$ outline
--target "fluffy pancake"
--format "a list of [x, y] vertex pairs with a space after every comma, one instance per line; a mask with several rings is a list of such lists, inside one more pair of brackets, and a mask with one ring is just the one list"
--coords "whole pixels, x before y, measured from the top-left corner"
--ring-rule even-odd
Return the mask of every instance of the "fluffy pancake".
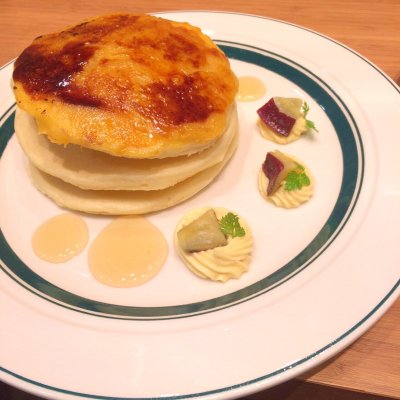
[[211, 40], [198, 29], [188, 24], [175, 22], [147, 15], [113, 14], [88, 20], [55, 33], [38, 37], [16, 60], [13, 76], [13, 86], [17, 104], [36, 119], [39, 131], [47, 135], [50, 141], [59, 144], [72, 144], [118, 156], [137, 158], [165, 158], [191, 154], [207, 148], [219, 138], [225, 130], [228, 114], [237, 90], [237, 81], [226, 57]]
[[233, 107], [229, 115], [227, 128], [224, 134], [209, 148], [193, 155], [159, 159], [134, 159], [119, 157], [115, 157], [105, 153], [72, 145], [63, 146], [51, 143], [45, 135], [38, 135], [36, 122], [31, 116], [17, 107], [15, 119], [15, 131], [20, 145], [31, 162], [40, 170], [83, 189], [102, 190], [155, 190], [164, 189], [190, 177], [203, 170], [217, 164], [223, 160], [233, 137], [236, 133], [238, 128], [236, 107]]
[[39, 190], [56, 202], [59, 206], [74, 210], [97, 214], [123, 215], [126, 214], [142, 214], [161, 210], [175, 205], [189, 198], [207, 186], [221, 171], [232, 156], [236, 148], [238, 140], [237, 130], [223, 160], [219, 163], [202, 171], [195, 175], [175, 185], [162, 190], [142, 191], [131, 191], [121, 190], [117, 191], [95, 190], [83, 190], [52, 176], [42, 172], [30, 163], [30, 170], [32, 181]]

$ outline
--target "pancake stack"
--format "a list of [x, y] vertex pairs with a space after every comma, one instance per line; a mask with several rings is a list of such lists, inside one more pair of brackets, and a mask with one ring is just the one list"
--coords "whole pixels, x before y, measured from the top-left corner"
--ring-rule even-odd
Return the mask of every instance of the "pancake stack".
[[62, 207], [97, 214], [142, 214], [167, 208], [186, 200], [208, 185], [220, 172], [232, 156], [237, 145], [238, 127], [236, 106], [234, 101], [237, 90], [237, 80], [226, 57], [214, 43], [197, 28], [185, 23], [179, 23], [148, 15], [112, 14], [91, 19], [58, 32], [38, 37], [16, 60], [13, 76], [13, 88], [17, 103], [15, 129], [17, 137], [30, 162], [30, 175], [35, 186]]

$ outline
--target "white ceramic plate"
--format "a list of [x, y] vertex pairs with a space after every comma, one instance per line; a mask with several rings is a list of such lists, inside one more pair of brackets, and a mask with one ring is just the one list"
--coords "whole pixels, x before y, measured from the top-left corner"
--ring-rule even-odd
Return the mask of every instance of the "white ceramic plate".
[[[50, 265], [35, 258], [30, 243], [33, 231], [42, 221], [62, 211], [35, 190], [27, 177], [26, 160], [13, 135], [14, 100], [9, 87], [12, 63], [1, 68], [0, 189], [1, 258], [0, 285], [0, 376], [4, 381], [41, 396], [57, 399], [227, 398], [245, 395], [285, 381], [329, 358], [347, 346], [372, 325], [388, 308], [399, 294], [400, 168], [397, 155], [400, 148], [400, 103], [399, 88], [375, 66], [348, 48], [314, 32], [289, 24], [255, 16], [208, 12], [179, 12], [164, 14], [168, 18], [189, 22], [200, 27], [218, 43], [230, 58], [238, 76], [248, 75], [260, 78], [268, 89], [263, 100], [239, 104], [241, 137], [237, 153], [219, 178], [203, 192], [183, 204], [148, 217], [164, 232], [171, 247], [166, 265], [158, 276], [143, 286], [130, 289], [112, 289], [97, 283], [87, 271], [86, 252], [65, 265]], [[205, 205], [224, 206], [241, 214], [252, 228], [255, 239], [254, 255], [250, 271], [239, 280], [221, 284], [199, 279], [183, 267], [172, 247], [172, 232], [180, 216], [188, 209]], [[310, 202], [294, 210], [278, 209], [263, 200], [256, 189], [257, 172], [268, 151], [276, 148], [294, 154], [311, 168], [316, 182], [315, 194]], [[303, 97], [311, 107], [310, 115], [320, 131], [284, 147], [275, 145], [261, 138], [256, 129], [256, 108], [275, 95]], [[110, 218], [85, 216], [92, 240]]]

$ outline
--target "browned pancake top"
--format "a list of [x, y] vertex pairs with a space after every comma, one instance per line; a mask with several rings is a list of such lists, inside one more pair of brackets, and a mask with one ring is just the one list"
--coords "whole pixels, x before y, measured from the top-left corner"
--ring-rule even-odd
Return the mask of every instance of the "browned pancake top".
[[226, 123], [227, 114], [237, 90], [237, 81], [225, 56], [210, 39], [198, 29], [188, 24], [174, 22], [147, 15], [113, 14], [89, 20], [59, 32], [38, 37], [16, 60], [13, 76], [15, 94], [20, 107], [36, 117], [40, 130], [56, 143], [73, 143], [118, 155], [132, 157], [161, 157], [192, 152], [210, 144], [220, 136]]

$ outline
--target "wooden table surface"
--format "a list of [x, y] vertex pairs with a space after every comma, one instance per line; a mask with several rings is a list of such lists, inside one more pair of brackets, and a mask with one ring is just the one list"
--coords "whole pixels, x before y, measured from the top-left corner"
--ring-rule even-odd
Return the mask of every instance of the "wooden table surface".
[[[386, 74], [399, 83], [400, 79], [400, 0], [279, 0], [218, 0], [171, 0], [167, 1], [157, 0], [116, 0], [104, 1], [82, 0], [43, 0], [34, 2], [29, 0], [0, 0], [0, 66], [15, 57], [38, 35], [55, 30], [86, 17], [113, 11], [140, 12], [150, 12], [170, 10], [215, 10], [232, 11], [262, 15], [294, 23], [322, 33], [343, 43], [366, 57], [383, 70]], [[377, 324], [351, 346], [326, 364], [302, 377], [273, 389], [248, 397], [254, 399], [370, 399], [377, 399], [383, 396], [400, 399], [400, 298]], [[0, 383], [0, 400], [33, 400], [38, 398], [10, 387]]]

